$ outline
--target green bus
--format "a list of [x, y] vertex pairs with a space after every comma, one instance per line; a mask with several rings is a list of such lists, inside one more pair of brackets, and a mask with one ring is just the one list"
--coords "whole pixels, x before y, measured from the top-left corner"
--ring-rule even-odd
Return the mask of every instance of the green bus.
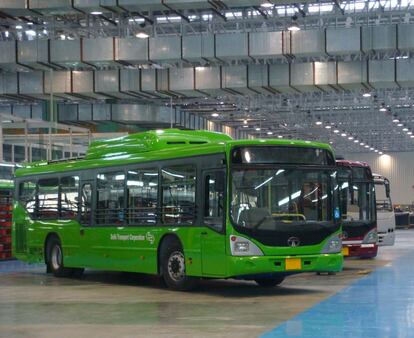
[[200, 278], [238, 278], [256, 281], [261, 286], [279, 285], [286, 276], [301, 272], [335, 272], [341, 270], [343, 262], [335, 158], [329, 145], [304, 141], [280, 140], [234, 140], [225, 134], [203, 131], [186, 131], [170, 129], [144, 132], [105, 141], [96, 141], [91, 144], [84, 159], [29, 164], [17, 170], [15, 175], [16, 199], [13, 211], [13, 253], [17, 258], [30, 262], [46, 262], [47, 270], [57, 276], [79, 275], [86, 268], [145, 273], [160, 275], [168, 287], [179, 290], [191, 289]]

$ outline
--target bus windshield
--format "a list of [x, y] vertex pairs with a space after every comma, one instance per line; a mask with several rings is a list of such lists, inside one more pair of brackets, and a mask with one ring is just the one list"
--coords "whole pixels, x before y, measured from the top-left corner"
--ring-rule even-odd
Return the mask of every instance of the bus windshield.
[[[265, 169], [250, 166], [246, 168], [241, 167], [233, 169], [232, 178], [231, 218], [238, 231], [245, 233], [259, 240], [264, 244], [275, 245], [285, 245], [285, 243], [278, 243], [277, 237], [282, 237], [276, 233], [297, 230], [311, 233], [310, 228], [316, 234], [318, 229], [323, 231], [324, 235], [330, 234], [334, 228], [328, 231], [329, 227], [335, 224], [334, 213], [339, 217], [339, 210], [334, 211], [337, 199], [335, 197], [334, 188], [336, 184], [336, 171], [332, 170], [300, 167], [291, 168], [281, 167]], [[315, 236], [308, 236], [306, 244], [314, 244], [318, 243]]]
[[393, 210], [392, 203], [389, 192], [390, 188], [389, 187], [389, 181], [387, 180], [385, 181], [376, 181], [375, 183], [376, 199], [376, 203], [377, 211], [387, 211], [392, 212]]
[[352, 168], [353, 174], [353, 179], [349, 170], [341, 170], [339, 174], [339, 188], [341, 199], [341, 208], [342, 220], [345, 222], [358, 222], [369, 223], [376, 220], [374, 204], [375, 199], [374, 186], [372, 180], [364, 179], [364, 175], [360, 175], [357, 173], [364, 171], [366, 168]]

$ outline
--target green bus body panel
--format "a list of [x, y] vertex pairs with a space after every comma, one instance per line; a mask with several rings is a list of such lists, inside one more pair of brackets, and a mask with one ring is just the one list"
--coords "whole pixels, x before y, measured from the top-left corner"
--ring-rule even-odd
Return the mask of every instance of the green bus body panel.
[[[164, 237], [170, 234], [178, 237], [182, 244], [186, 260], [186, 273], [191, 276], [223, 278], [277, 272], [286, 274], [308, 271], [341, 271], [343, 262], [342, 254], [319, 254], [329, 238], [316, 245], [299, 247], [267, 247], [250, 238], [263, 252], [265, 256], [243, 257], [230, 256], [230, 235], [242, 236], [232, 227], [227, 210], [225, 225], [225, 233], [219, 233], [203, 225], [183, 226], [102, 226], [85, 227], [74, 220], [32, 220], [27, 211], [16, 201], [13, 210], [12, 235], [13, 255], [19, 259], [31, 262], [44, 262], [45, 243], [49, 234], [55, 234], [61, 239], [65, 267], [88, 267], [107, 270], [136, 272], [158, 274], [158, 248]], [[107, 141], [97, 141], [92, 143], [85, 158], [48, 164], [45, 162], [33, 163], [17, 170], [15, 174], [18, 179], [28, 176], [75, 171], [120, 165], [134, 164], [178, 158], [189, 158], [202, 155], [225, 153], [228, 160], [232, 146], [243, 145], [271, 145], [303, 147], [316, 147], [333, 152], [329, 145], [314, 142], [285, 140], [234, 140], [223, 134], [200, 131], [165, 130], [141, 133]], [[301, 258], [307, 264], [297, 271], [285, 271], [284, 260], [289, 257]]]

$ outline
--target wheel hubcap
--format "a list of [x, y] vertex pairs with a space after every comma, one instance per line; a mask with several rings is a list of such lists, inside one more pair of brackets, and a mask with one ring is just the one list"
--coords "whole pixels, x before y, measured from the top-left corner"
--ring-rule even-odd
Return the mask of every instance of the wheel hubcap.
[[175, 281], [179, 281], [183, 279], [185, 275], [185, 261], [184, 257], [182, 253], [178, 251], [176, 251], [171, 254], [168, 260], [168, 272], [170, 277]]
[[62, 262], [62, 253], [61, 249], [59, 245], [55, 245], [52, 250], [51, 261], [52, 266], [54, 270], [58, 270], [61, 266]]

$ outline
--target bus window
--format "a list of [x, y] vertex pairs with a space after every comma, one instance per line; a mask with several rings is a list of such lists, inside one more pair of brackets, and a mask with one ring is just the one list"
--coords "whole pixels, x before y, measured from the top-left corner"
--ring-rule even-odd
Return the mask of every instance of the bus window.
[[35, 212], [36, 196], [36, 184], [35, 182], [27, 181], [28, 182], [24, 182], [20, 183], [19, 192], [19, 201], [21, 204], [23, 208], [25, 208], [30, 215], [33, 216]]
[[38, 208], [37, 217], [44, 219], [59, 219], [58, 204], [58, 198], [59, 182], [58, 178], [50, 178], [48, 179], [40, 179], [38, 182]]
[[158, 192], [158, 178], [159, 176], [157, 168], [152, 168], [150, 169], [129, 170], [127, 174], [127, 199], [128, 203], [127, 210], [127, 222], [129, 225], [138, 224], [155, 224], [157, 220]]
[[60, 182], [61, 186], [61, 218], [67, 218], [71, 219], [77, 217], [78, 209], [78, 199], [79, 177], [77, 176], [70, 176], [61, 178]]
[[223, 227], [224, 203], [224, 188], [225, 177], [223, 171], [214, 171], [206, 174], [204, 182], [205, 186], [204, 190], [205, 192], [204, 198], [205, 202], [204, 207], [204, 220], [205, 224], [212, 227], [218, 231], [221, 231]]
[[81, 196], [80, 212], [81, 216], [81, 223], [85, 225], [90, 225], [91, 217], [92, 192], [92, 185], [89, 183], [82, 185]]
[[97, 195], [96, 218], [95, 220], [97, 225], [101, 225], [105, 224], [110, 225], [116, 225], [123, 224], [124, 220], [124, 196], [125, 174], [122, 172], [115, 172], [111, 173], [102, 173], [97, 175]]
[[169, 224], [192, 224], [195, 214], [195, 198], [196, 176], [196, 170], [194, 166], [190, 165], [183, 165], [179, 166], [173, 166], [162, 169], [162, 208], [163, 222]]

